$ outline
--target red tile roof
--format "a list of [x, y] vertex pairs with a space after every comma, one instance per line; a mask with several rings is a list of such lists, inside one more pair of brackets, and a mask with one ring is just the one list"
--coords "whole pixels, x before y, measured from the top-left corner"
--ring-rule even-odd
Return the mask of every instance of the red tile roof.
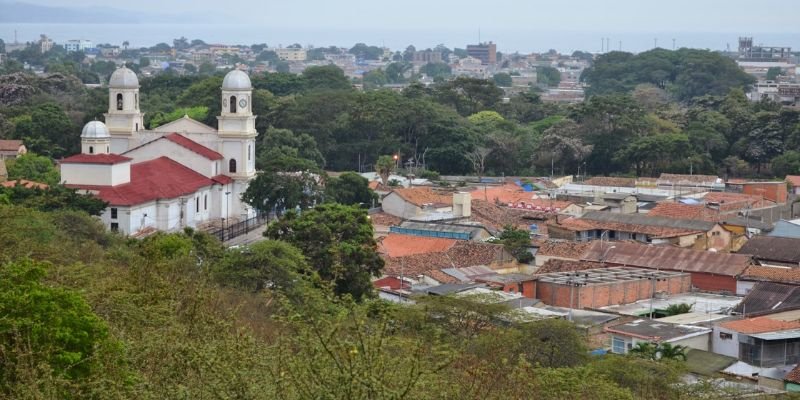
[[14, 187], [18, 184], [30, 189], [33, 188], [46, 189], [50, 186], [46, 184], [27, 180], [22, 179], [18, 180], [7, 181], [0, 183], [0, 187], [1, 186], [8, 188]]
[[592, 245], [592, 242], [557, 241], [548, 240], [541, 243], [536, 254], [543, 256], [566, 258], [580, 260]]
[[234, 179], [226, 175], [221, 175], [223, 174], [212, 177], [211, 178], [212, 180], [223, 185], [232, 183]]
[[632, 242], [615, 242], [611, 244], [593, 240], [592, 245], [584, 256], [582, 260], [598, 262], [602, 260], [608, 264], [642, 268], [688, 272], [696, 272], [735, 277], [741, 274], [746, 268], [752, 264], [752, 259], [749, 255], [694, 250], [669, 246], [648, 245]]
[[764, 281], [800, 285], [800, 268], [784, 268], [778, 267], [758, 266], [754, 265], [747, 268], [739, 278], [745, 280]]
[[220, 160], [224, 158], [223, 155], [186, 137], [177, 133], [174, 133], [164, 136], [164, 138], [202, 156], [210, 160]]
[[722, 327], [733, 330], [740, 333], [753, 334], [779, 331], [796, 329], [800, 329], [800, 321], [787, 321], [769, 318], [768, 316], [763, 316], [761, 317], [751, 318], [725, 322], [719, 325]]
[[377, 213], [369, 214], [370, 220], [373, 225], [392, 226], [396, 226], [401, 224], [403, 220], [402, 218], [391, 215], [384, 212], [379, 212]]
[[667, 227], [617, 222], [605, 221], [598, 221], [582, 218], [570, 217], [557, 224], [551, 224], [551, 226], [577, 232], [593, 230], [608, 230], [637, 233], [651, 236], [654, 238], [672, 238], [703, 233], [703, 231], [695, 229]]
[[587, 261], [580, 261], [557, 259], [549, 259], [540, 267], [536, 270], [535, 274], [543, 274], [561, 272], [568, 272], [585, 270], [590, 269], [594, 269], [606, 267], [606, 265], [602, 263], [591, 262]]
[[77, 154], [61, 160], [60, 163], [65, 164], [73, 163], [90, 164], [102, 164], [111, 165], [131, 161], [131, 158], [115, 154]]
[[800, 383], [800, 364], [799, 364], [787, 374], [784, 378], [785, 381], [788, 381], [796, 383]]
[[456, 243], [455, 239], [425, 237], [409, 235], [390, 233], [380, 243], [380, 251], [390, 257], [402, 257], [412, 255], [435, 252], [443, 252], [448, 250]]
[[384, 273], [395, 275], [402, 273], [407, 276], [414, 276], [445, 268], [461, 268], [484, 265], [489, 266], [499, 264], [515, 264], [513, 258], [501, 245], [466, 241], [456, 241], [456, 243], [446, 251], [417, 254], [401, 257], [388, 257], [384, 255], [385, 264]]
[[659, 203], [646, 215], [650, 216], [656, 216], [677, 219], [684, 219], [699, 220], [715, 222], [719, 221], [719, 212], [720, 211], [708, 208], [702, 205], [692, 205], [670, 202], [665, 202]]
[[114, 206], [130, 206], [160, 199], [171, 199], [194, 193], [201, 188], [214, 185], [215, 181], [204, 176], [177, 162], [166, 157], [161, 157], [156, 159], [131, 165], [131, 183], [114, 186], [68, 185], [74, 188], [97, 191], [96, 196]]
[[706, 202], [719, 203], [720, 211], [730, 211], [745, 208], [749, 206], [752, 208], [762, 208], [774, 205], [775, 203], [765, 199], [761, 196], [752, 195], [740, 193], [726, 192], [709, 192], [703, 198]]
[[23, 145], [23, 141], [21, 140], [0, 140], [0, 151], [12, 151], [17, 152], [22, 145]]

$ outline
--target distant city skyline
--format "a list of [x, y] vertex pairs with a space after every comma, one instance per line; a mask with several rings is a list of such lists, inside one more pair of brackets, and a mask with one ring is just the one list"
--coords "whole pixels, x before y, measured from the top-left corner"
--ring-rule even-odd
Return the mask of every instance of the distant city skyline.
[[103, 0], [35, 0], [35, 5], [62, 7], [111, 7], [136, 13], [183, 15], [208, 15], [208, 21], [223, 23], [249, 23], [288, 28], [362, 29], [404, 30], [409, 29], [445, 29], [474, 30], [478, 29], [584, 31], [637, 32], [667, 31], [674, 32], [748, 32], [800, 33], [796, 22], [800, 17], [800, 9], [795, 0], [763, 0], [757, 3], [741, 0], [674, 0], [667, 2], [640, 0], [617, 0], [604, 2], [595, 0], [573, 0], [566, 6], [562, 3], [550, 1], [499, 0], [489, 3], [476, 0], [408, 0], [401, 2], [354, 0], [309, 0], [296, 2], [248, 0], [221, 3], [215, 0], [194, 0], [190, 2], [171, 0], [140, 0], [130, 3], [109, 3]]

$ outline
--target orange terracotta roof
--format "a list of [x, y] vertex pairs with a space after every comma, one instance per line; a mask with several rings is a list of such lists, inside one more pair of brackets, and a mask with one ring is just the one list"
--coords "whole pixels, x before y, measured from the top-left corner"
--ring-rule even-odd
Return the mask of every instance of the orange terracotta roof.
[[497, 205], [491, 202], [473, 199], [472, 202], [472, 220], [479, 222], [491, 229], [496, 230], [501, 230], [507, 225], [511, 225], [515, 227], [528, 230], [531, 224], [538, 224], [540, 234], [545, 233], [542, 231], [546, 226], [545, 221], [555, 218], [555, 214], [506, 207]]
[[384, 212], [379, 212], [377, 213], [369, 214], [369, 217], [373, 225], [394, 226], [400, 225], [404, 219], [391, 215]]
[[520, 187], [514, 184], [506, 184], [501, 186], [485, 187], [477, 187], [472, 193], [472, 197], [474, 198], [496, 203], [516, 203], [522, 201], [530, 201], [533, 197], [533, 192], [526, 192]]
[[799, 364], [787, 374], [784, 378], [785, 381], [789, 381], [795, 383], [800, 383], [800, 364]]
[[606, 266], [605, 264], [586, 261], [578, 261], [558, 259], [550, 259], [543, 264], [540, 268], [536, 270], [536, 274], [542, 274], [560, 272], [567, 272], [601, 268]]
[[670, 202], [664, 202], [662, 203], [658, 203], [651, 211], [646, 214], [649, 216], [656, 216], [677, 219], [683, 219], [700, 220], [714, 222], [718, 221], [719, 217], [719, 210], [710, 209], [702, 205], [692, 205]]
[[435, 252], [443, 252], [449, 250], [456, 243], [456, 239], [438, 238], [416, 236], [391, 233], [380, 242], [380, 251], [390, 257], [400, 257]]
[[2, 183], [0, 183], [0, 187], [1, 186], [8, 188], [14, 187], [18, 184], [25, 187], [30, 189], [34, 188], [41, 189], [47, 189], [49, 186], [46, 184], [27, 180], [22, 179], [18, 180], [7, 181]]
[[452, 205], [452, 193], [445, 194], [427, 187], [415, 187], [413, 188], [402, 188], [394, 189], [392, 193], [395, 193], [405, 200], [420, 207], [426, 204], [431, 204]]
[[442, 284], [454, 283], [458, 283], [459, 280], [452, 276], [445, 273], [440, 270], [432, 270], [425, 273], [424, 275], [426, 275]]
[[608, 230], [637, 233], [649, 235], [655, 238], [671, 238], [703, 233], [702, 231], [690, 229], [665, 227], [646, 225], [604, 221], [598, 221], [581, 218], [570, 217], [557, 224], [550, 224], [553, 226], [577, 232], [591, 230]]
[[552, 240], [548, 240], [541, 243], [536, 254], [544, 256], [567, 258], [578, 260], [581, 259], [586, 252], [591, 246], [591, 242], [556, 241]]
[[720, 211], [729, 211], [749, 207], [753, 208], [761, 208], [768, 207], [775, 204], [775, 203], [758, 196], [740, 193], [724, 192], [710, 192], [705, 195], [703, 199], [707, 202], [720, 203]]
[[763, 316], [761, 317], [751, 318], [727, 322], [720, 324], [720, 326], [738, 332], [748, 334], [752, 334], [779, 331], [794, 329], [800, 329], [800, 321], [787, 321], [772, 319], [767, 316]]
[[800, 284], [800, 268], [785, 268], [761, 266], [752, 265], [745, 270], [739, 278], [746, 280], [764, 281], [782, 283]]
[[384, 254], [385, 265], [384, 274], [395, 275], [402, 273], [408, 276], [413, 276], [427, 273], [434, 270], [439, 270], [443, 268], [461, 268], [484, 265], [491, 268], [499, 263], [504, 265], [516, 263], [512, 256], [505, 250], [502, 245], [459, 240], [446, 251], [421, 253], [400, 257], [389, 257]]

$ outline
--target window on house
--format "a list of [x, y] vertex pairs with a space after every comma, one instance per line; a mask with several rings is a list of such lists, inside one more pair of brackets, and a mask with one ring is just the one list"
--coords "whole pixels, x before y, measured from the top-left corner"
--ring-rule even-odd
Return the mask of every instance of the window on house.
[[[135, 105], [138, 110], [139, 106], [138, 94], [139, 93], [135, 94]], [[138, 125], [137, 126], [138, 128]]]
[[110, 146], [107, 146], [107, 153], [110, 153]]
[[208, 194], [204, 195], [204, 210], [207, 210], [208, 206], [207, 201], [207, 195]]
[[116, 97], [117, 101], [117, 110], [123, 110], [123, 95], [120, 93], [118, 93]]
[[236, 98], [235, 96], [231, 96], [229, 100], [230, 109], [230, 113], [236, 113]]
[[236, 161], [235, 159], [231, 159], [229, 162], [229, 172], [232, 173], [236, 173], [237, 165], [236, 166]]
[[719, 335], [720, 339], [727, 340], [729, 340], [733, 338], [732, 334], [730, 333], [723, 332], [719, 332]]
[[199, 212], [200, 208], [199, 206], [200, 204], [199, 197], [196, 197], [196, 212]]
[[89, 146], [89, 154], [93, 154], [94, 153], [93, 146]]
[[116, 208], [111, 208], [110, 210], [111, 218], [113, 219], [117, 219], [118, 217], [118, 209]]
[[252, 160], [251, 159], [251, 149], [252, 145], [248, 145], [248, 161]]
[[119, 224], [117, 223], [111, 223], [110, 226], [111, 231], [114, 232], [118, 232], [119, 230]]
[[616, 354], [625, 354], [625, 342], [623, 339], [616, 337], [612, 337], [612, 352]]
[[135, 125], [135, 130], [137, 133], [139, 129], [139, 125], [137, 122]]

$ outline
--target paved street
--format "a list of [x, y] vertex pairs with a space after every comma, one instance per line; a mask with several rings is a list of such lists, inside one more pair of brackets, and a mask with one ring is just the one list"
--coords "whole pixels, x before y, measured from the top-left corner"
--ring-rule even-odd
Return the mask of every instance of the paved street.
[[226, 247], [238, 246], [250, 244], [264, 239], [263, 233], [268, 225], [269, 224], [265, 224], [251, 231], [244, 235], [241, 235], [225, 242]]

